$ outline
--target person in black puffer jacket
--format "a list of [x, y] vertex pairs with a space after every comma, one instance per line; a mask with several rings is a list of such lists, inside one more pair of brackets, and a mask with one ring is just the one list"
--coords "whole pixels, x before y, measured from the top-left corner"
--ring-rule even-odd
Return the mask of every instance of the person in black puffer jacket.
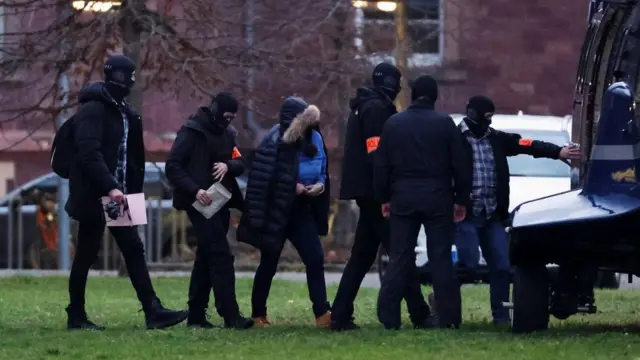
[[250, 168], [245, 199], [245, 209], [238, 230], [238, 240], [254, 245], [261, 250], [261, 260], [254, 279], [252, 295], [252, 317], [258, 326], [269, 326], [266, 304], [272, 281], [277, 269], [278, 261], [286, 239], [292, 242], [306, 267], [309, 291], [317, 326], [328, 327], [330, 320], [330, 306], [327, 298], [324, 274], [324, 254], [319, 233], [326, 232], [329, 194], [326, 148], [322, 137], [317, 130], [320, 113], [317, 107], [309, 105], [299, 98], [289, 96], [280, 107], [279, 124], [271, 129], [256, 151]]
[[[209, 293], [213, 287], [218, 314], [224, 319], [225, 327], [243, 329], [251, 327], [254, 322], [240, 314], [235, 292], [235, 282], [234, 259], [226, 236], [229, 219], [229, 207], [239, 207], [238, 202], [242, 203], [242, 195], [234, 178], [245, 172], [241, 154], [235, 145], [235, 139], [228, 127], [230, 121], [234, 119], [238, 106], [236, 99], [229, 93], [219, 93], [212, 101], [209, 107], [201, 107], [196, 114], [189, 118], [179, 131], [166, 162], [166, 174], [174, 189], [173, 205], [177, 209], [186, 211], [197, 237], [197, 250], [190, 283], [188, 326], [204, 328], [214, 328], [206, 319], [206, 310], [209, 299]], [[208, 220], [191, 205], [196, 201], [208, 206], [212, 202], [205, 190], [218, 181], [232, 193], [232, 198], [225, 206]]]

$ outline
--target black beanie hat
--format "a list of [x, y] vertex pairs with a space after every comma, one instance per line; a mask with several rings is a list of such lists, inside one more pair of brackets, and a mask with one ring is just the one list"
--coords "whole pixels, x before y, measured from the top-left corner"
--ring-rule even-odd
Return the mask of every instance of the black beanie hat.
[[372, 76], [372, 80], [375, 87], [379, 87], [391, 89], [395, 90], [400, 88], [401, 74], [400, 70], [395, 66], [389, 63], [379, 63], [374, 69]]
[[432, 77], [428, 75], [423, 75], [414, 80], [411, 84], [411, 96], [412, 102], [420, 98], [431, 101], [433, 103], [437, 102], [438, 96], [438, 88], [437, 81]]
[[217, 112], [221, 115], [227, 112], [232, 113], [237, 113], [238, 109], [238, 102], [232, 94], [228, 92], [221, 92], [215, 96], [212, 100], [212, 105], [215, 103], [217, 107]]
[[[485, 96], [478, 95], [470, 98], [467, 105], [467, 115], [471, 120], [482, 121], [486, 113], [495, 113], [495, 106], [492, 100]], [[468, 111], [472, 109], [472, 112]]]
[[125, 88], [129, 88], [133, 86], [134, 82], [131, 78], [133, 73], [136, 69], [135, 64], [131, 58], [123, 55], [115, 55], [108, 58], [103, 67], [106, 82], [114, 84]]

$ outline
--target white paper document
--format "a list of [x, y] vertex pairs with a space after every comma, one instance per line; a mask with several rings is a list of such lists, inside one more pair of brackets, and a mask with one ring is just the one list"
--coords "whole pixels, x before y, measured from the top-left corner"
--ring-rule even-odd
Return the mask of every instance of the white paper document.
[[207, 193], [212, 200], [211, 204], [207, 206], [202, 204], [196, 200], [192, 205], [195, 209], [199, 211], [206, 219], [209, 219], [221, 209], [230, 199], [232, 195], [231, 192], [218, 182], [217, 182], [207, 190]]

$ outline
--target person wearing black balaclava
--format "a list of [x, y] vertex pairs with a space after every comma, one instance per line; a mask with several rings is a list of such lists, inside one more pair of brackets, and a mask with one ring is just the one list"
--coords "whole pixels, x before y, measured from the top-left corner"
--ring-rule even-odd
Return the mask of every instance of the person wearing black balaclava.
[[[173, 206], [178, 210], [185, 210], [191, 222], [197, 238], [196, 256], [190, 281], [189, 296], [189, 316], [187, 322], [189, 326], [209, 329], [214, 327], [207, 319], [206, 311], [209, 300], [209, 293], [213, 289], [217, 313], [224, 319], [224, 326], [228, 328], [247, 329], [253, 326], [253, 321], [241, 314], [236, 298], [234, 260], [226, 235], [229, 227], [229, 207], [242, 209], [243, 203], [242, 195], [235, 178], [243, 174], [244, 166], [241, 153], [236, 146], [234, 133], [228, 126], [235, 117], [238, 109], [238, 101], [229, 93], [222, 92], [216, 95], [209, 106], [199, 108], [195, 115], [192, 115], [180, 129], [166, 161], [166, 174], [174, 189]], [[230, 201], [208, 220], [191, 205], [196, 201], [206, 206], [213, 202], [207, 191], [217, 181], [232, 193]]]
[[[350, 104], [351, 112], [347, 125], [346, 141], [342, 165], [340, 200], [355, 200], [360, 210], [358, 222], [350, 258], [344, 270], [333, 305], [331, 329], [335, 331], [353, 330], [358, 328], [353, 319], [354, 308], [353, 304], [364, 277], [375, 261], [380, 245], [387, 250], [389, 246], [389, 234], [388, 223], [382, 216], [380, 209], [381, 204], [374, 198], [373, 179], [373, 159], [377, 151], [379, 138], [388, 118], [396, 113], [396, 108], [393, 102], [400, 91], [401, 72], [394, 66], [387, 63], [380, 63], [374, 68], [372, 76], [373, 87], [358, 89]], [[420, 290], [420, 286], [417, 280], [408, 285], [404, 294], [412, 321], [416, 327], [422, 327], [429, 313], [429, 309]]]
[[[509, 215], [509, 169], [507, 157], [523, 154], [554, 159], [573, 159], [581, 156], [578, 148], [562, 147], [550, 143], [528, 139], [523, 139], [520, 135], [496, 130], [490, 127], [495, 110], [495, 106], [492, 100], [485, 96], [475, 96], [469, 99], [466, 108], [466, 116], [458, 126], [458, 132], [465, 145], [463, 151], [468, 160], [468, 170], [472, 172], [472, 183], [471, 196], [464, 221], [457, 224], [455, 241], [459, 265], [472, 270], [477, 268], [480, 256], [479, 247], [481, 248], [489, 269], [490, 295], [493, 322], [498, 325], [510, 323], [509, 311], [502, 304], [509, 301], [509, 294], [511, 273], [508, 251], [508, 238], [504, 227]], [[438, 290], [435, 288], [436, 304], [442, 303], [438, 299]]]
[[[85, 293], [88, 271], [97, 258], [101, 245], [105, 224], [104, 210], [101, 204], [101, 197], [110, 196], [112, 203], [125, 204], [126, 194], [142, 193], [145, 171], [145, 156], [141, 117], [124, 101], [135, 82], [135, 64], [130, 58], [120, 55], [108, 57], [103, 68], [105, 81], [89, 84], [79, 94], [80, 109], [69, 121], [73, 121], [73, 135], [76, 152], [69, 169], [70, 195], [65, 207], [70, 216], [79, 221], [78, 242], [69, 280], [70, 303], [66, 310], [68, 314], [67, 325], [69, 329], [101, 330], [105, 328], [90, 321], [85, 310]], [[150, 329], [164, 328], [185, 321], [188, 312], [166, 309], [155, 294], [146, 264], [143, 245], [135, 227], [108, 227], [123, 255], [129, 276], [145, 314], [146, 327]]]
[[378, 318], [386, 329], [398, 329], [401, 325], [400, 303], [407, 284], [415, 281], [415, 245], [421, 226], [425, 227], [427, 239], [427, 250], [435, 295], [439, 301], [438, 317], [429, 316], [421, 327], [438, 327], [457, 328], [461, 321], [461, 307], [460, 290], [452, 261], [451, 251], [454, 235], [454, 222], [462, 220], [471, 188], [471, 175], [467, 158], [464, 154], [464, 144], [451, 117], [434, 109], [438, 96], [437, 82], [429, 76], [420, 76], [411, 85], [412, 103], [406, 111], [393, 116], [388, 120], [382, 133], [374, 164], [374, 189], [377, 200], [382, 204], [381, 209], [382, 215], [390, 220], [390, 236], [389, 261], [382, 283], [378, 300]]

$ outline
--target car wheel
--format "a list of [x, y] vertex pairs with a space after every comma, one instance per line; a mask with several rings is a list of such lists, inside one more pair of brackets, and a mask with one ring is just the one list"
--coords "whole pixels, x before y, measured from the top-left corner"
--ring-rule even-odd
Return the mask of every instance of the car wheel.
[[606, 271], [602, 271], [598, 273], [598, 277], [596, 283], [596, 288], [607, 289], [618, 289], [620, 285], [620, 281], [621, 275], [617, 273], [613, 272]]
[[547, 268], [543, 265], [539, 266], [535, 266], [517, 267], [515, 270], [512, 299], [513, 303], [512, 322], [512, 332], [517, 333], [528, 333], [547, 329], [549, 321], [549, 282]]
[[378, 255], [378, 272], [380, 281], [382, 284], [382, 280], [386, 272], [386, 269], [389, 261], [389, 257], [386, 251], [383, 247], [380, 247]]

